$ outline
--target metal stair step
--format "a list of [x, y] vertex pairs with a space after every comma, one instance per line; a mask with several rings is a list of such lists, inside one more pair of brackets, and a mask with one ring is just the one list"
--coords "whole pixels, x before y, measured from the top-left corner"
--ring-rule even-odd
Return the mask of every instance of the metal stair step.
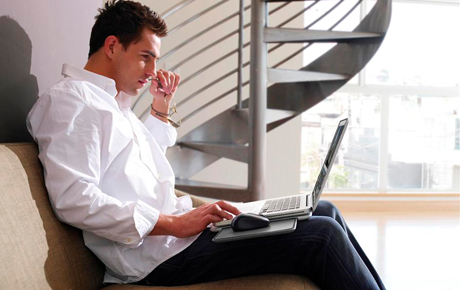
[[248, 163], [248, 146], [241, 144], [228, 144], [224, 143], [202, 142], [187, 141], [178, 143], [179, 146], [183, 146], [192, 149], [207, 153], [215, 156], [222, 157], [241, 162]]
[[215, 199], [222, 199], [242, 202], [250, 200], [250, 195], [249, 190], [245, 187], [229, 185], [213, 183], [205, 182], [183, 179], [176, 179], [175, 182], [176, 188], [191, 194], [203, 197], [209, 197]]
[[[296, 113], [295, 111], [287, 110], [271, 109], [267, 109], [266, 114], [266, 124], [270, 124], [274, 122], [276, 122], [280, 120], [289, 118], [297, 114]], [[248, 107], [243, 109], [239, 109], [235, 111], [236, 113], [237, 114], [247, 122], [249, 123], [249, 111]]]
[[276, 28], [268, 27], [264, 29], [264, 41], [268, 43], [278, 43], [289, 42], [293, 43], [298, 42], [349, 42], [354, 40], [365, 39], [380, 38], [384, 35], [376, 33], [356, 32], [328, 31], [318, 30], [299, 29], [289, 28]]
[[327, 81], [338, 80], [346, 80], [350, 78], [347, 75], [326, 73], [309, 71], [296, 70], [278, 69], [274, 69], [268, 68], [268, 82], [275, 83], [282, 83], [305, 82]]

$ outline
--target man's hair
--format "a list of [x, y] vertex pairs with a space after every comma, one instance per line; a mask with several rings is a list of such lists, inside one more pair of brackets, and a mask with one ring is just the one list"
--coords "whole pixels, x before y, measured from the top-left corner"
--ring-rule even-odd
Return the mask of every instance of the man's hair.
[[117, 37], [124, 48], [126, 50], [130, 44], [137, 42], [141, 39], [144, 28], [150, 29], [159, 37], [163, 37], [167, 35], [167, 28], [166, 24], [162, 18], [148, 7], [137, 2], [121, 0], [109, 0], [103, 8], [98, 9], [99, 15], [95, 16], [96, 21], [92, 29], [90, 43], [89, 57], [103, 46], [107, 37], [112, 35]]

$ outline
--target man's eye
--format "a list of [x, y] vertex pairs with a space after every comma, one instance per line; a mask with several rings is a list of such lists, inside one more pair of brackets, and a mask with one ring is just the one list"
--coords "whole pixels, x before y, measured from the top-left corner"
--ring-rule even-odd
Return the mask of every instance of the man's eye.
[[142, 55], [142, 57], [146, 60], [150, 59], [149, 58], [149, 55]]

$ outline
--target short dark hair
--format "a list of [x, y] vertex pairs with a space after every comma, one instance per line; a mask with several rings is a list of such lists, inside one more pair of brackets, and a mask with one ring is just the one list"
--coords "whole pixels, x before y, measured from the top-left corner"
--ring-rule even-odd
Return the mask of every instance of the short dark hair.
[[125, 50], [131, 44], [141, 39], [142, 31], [146, 28], [150, 29], [159, 37], [163, 37], [167, 35], [167, 26], [163, 19], [155, 12], [148, 7], [137, 2], [121, 0], [110, 0], [105, 4], [103, 8], [98, 9], [99, 14], [95, 17], [96, 21], [92, 29], [90, 41], [89, 57], [103, 46], [107, 37], [113, 35], [117, 37]]

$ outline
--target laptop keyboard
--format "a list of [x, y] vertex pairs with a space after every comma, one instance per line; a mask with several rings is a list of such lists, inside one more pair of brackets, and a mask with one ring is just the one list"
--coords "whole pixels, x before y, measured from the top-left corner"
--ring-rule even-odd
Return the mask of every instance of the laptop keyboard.
[[266, 201], [259, 214], [278, 212], [300, 208], [300, 203], [301, 197], [299, 196], [295, 196], [297, 197], [283, 198], [271, 200]]

